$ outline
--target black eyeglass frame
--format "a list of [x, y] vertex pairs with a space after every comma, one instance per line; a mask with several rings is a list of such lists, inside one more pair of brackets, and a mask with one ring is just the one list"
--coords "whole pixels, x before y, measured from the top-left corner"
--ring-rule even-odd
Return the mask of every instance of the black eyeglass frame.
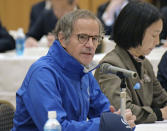
[[81, 44], [85, 44], [90, 40], [88, 39], [92, 38], [92, 41], [94, 45], [96, 45], [101, 44], [99, 43], [103, 40], [103, 36], [97, 35], [93, 36], [86, 34], [83, 33], [79, 34], [73, 34], [76, 35]]

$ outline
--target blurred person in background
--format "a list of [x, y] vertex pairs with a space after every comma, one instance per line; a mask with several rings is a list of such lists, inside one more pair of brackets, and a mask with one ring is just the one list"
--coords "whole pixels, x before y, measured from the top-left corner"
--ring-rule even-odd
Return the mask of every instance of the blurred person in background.
[[52, 8], [51, 10], [47, 10], [43, 11], [39, 18], [36, 21], [32, 27], [27, 33], [26, 36], [27, 38], [25, 42], [26, 47], [34, 47], [38, 46], [38, 41], [45, 35], [46, 35], [49, 41], [48, 42], [49, 46], [51, 45], [55, 38], [54, 39], [54, 35], [51, 33], [55, 27], [56, 24], [59, 18], [63, 16], [65, 14], [71, 11], [72, 11], [77, 8], [76, 3], [77, 0], [51, 0], [52, 4]]
[[9, 50], [15, 49], [15, 40], [14, 39], [2, 25], [0, 21], [0, 51], [1, 53]]
[[151, 0], [154, 1], [159, 1], [160, 5], [160, 9], [166, 6], [167, 6], [167, 0]]
[[162, 57], [158, 66], [158, 70], [157, 77], [161, 84], [163, 88], [167, 91], [167, 50]]
[[161, 9], [166, 6], [167, 6], [167, 0], [146, 0], [148, 1], [160, 9]]
[[[113, 25], [116, 19], [120, 12], [124, 7], [127, 4], [132, 1], [134, 0], [109, 0], [109, 1], [99, 6], [97, 10], [97, 15], [99, 19], [100, 19], [104, 26], [106, 36], [107, 35], [112, 35], [112, 31]], [[137, 0], [140, 1], [146, 1], [146, 2], [149, 0]]]
[[29, 30], [30, 30], [36, 21], [42, 13], [43, 11], [51, 9], [51, 0], [45, 0], [41, 1], [33, 5], [31, 9], [30, 18]]
[[130, 0], [109, 0], [109, 1], [99, 6], [97, 12], [97, 16], [101, 21], [103, 23], [106, 35], [111, 35], [112, 31], [112, 26], [116, 18], [119, 14], [122, 9], [129, 1]]
[[[167, 120], [167, 94], [165, 90], [164, 90], [155, 76], [152, 65], [146, 57], [144, 56], [149, 54], [155, 46], [159, 44], [159, 36], [162, 30], [162, 26], [163, 24], [161, 15], [158, 9], [149, 3], [137, 1], [131, 1], [126, 5], [120, 13], [115, 22], [113, 29], [113, 40], [115, 41], [116, 45], [115, 49], [111, 51], [102, 59], [100, 63], [107, 63], [114, 66], [133, 71], [138, 73], [136, 79], [129, 77], [125, 79], [127, 97], [126, 98], [126, 106], [132, 110], [132, 113], [136, 115], [136, 124], [143, 123], [151, 123], [157, 121], [163, 120]], [[101, 88], [104, 93], [109, 99], [111, 103], [116, 109], [120, 108], [120, 93], [121, 79], [115, 74], [111, 74], [103, 73], [101, 67], [95, 71], [95, 77], [99, 83]]]
[[160, 10], [160, 11], [163, 17], [163, 29], [160, 35], [160, 41], [161, 39], [160, 44], [160, 46], [167, 47], [167, 6], [165, 6], [161, 9]]
[[[113, 114], [109, 111], [113, 111], [113, 107], [110, 105], [109, 101], [106, 97], [101, 91], [99, 86], [97, 82], [93, 76], [91, 70], [92, 68], [91, 63], [96, 50], [97, 46], [101, 40], [103, 35], [103, 28], [101, 23], [95, 15], [89, 11], [85, 10], [76, 10], [65, 15], [59, 20], [56, 26], [55, 33], [55, 37], [56, 39], [53, 44], [50, 48], [47, 55], [41, 58], [34, 63], [30, 68], [25, 78], [21, 87], [17, 92], [16, 97], [16, 110], [14, 120], [14, 126], [12, 131], [38, 131], [42, 131], [44, 124], [48, 118], [47, 117], [48, 111], [53, 110], [57, 112], [57, 119], [60, 123], [62, 127], [62, 131], [98, 131], [100, 123], [100, 115], [104, 112], [109, 112], [108, 116], [112, 117], [110, 118], [112, 126], [115, 130], [119, 129], [122, 131], [131, 131], [131, 127], [134, 127], [135, 116], [133, 116], [130, 110], [126, 110], [125, 117], [126, 115], [127, 124], [124, 124], [119, 114], [121, 111], [116, 111], [113, 119]], [[105, 121], [103, 121], [104, 125], [101, 127], [105, 126]]]
[[157, 47], [162, 46], [163, 47], [167, 47], [167, 0], [146, 0], [148, 1], [157, 7], [160, 11], [163, 17], [163, 27], [162, 31], [160, 35], [160, 43], [161, 44], [157, 45]]

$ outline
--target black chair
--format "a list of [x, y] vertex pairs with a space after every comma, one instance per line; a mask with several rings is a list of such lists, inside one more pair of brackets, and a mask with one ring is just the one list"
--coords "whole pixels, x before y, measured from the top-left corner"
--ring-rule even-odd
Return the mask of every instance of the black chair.
[[4, 100], [0, 100], [0, 131], [10, 131], [10, 130], [13, 126], [13, 120], [15, 109], [13, 105], [9, 102]]

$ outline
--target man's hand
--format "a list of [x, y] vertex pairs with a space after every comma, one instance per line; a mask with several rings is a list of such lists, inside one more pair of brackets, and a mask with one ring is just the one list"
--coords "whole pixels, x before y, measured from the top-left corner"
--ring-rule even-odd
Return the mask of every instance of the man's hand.
[[[136, 126], [135, 124], [136, 116], [132, 114], [131, 110], [130, 109], [126, 109], [125, 114], [126, 120], [130, 127], [132, 128]], [[117, 111], [116, 112], [114, 106], [110, 106], [110, 111], [116, 114], [119, 114], [120, 116], [120, 109]]]
[[129, 109], [127, 109], [125, 113], [126, 120], [127, 122], [130, 126], [132, 128], [136, 126], [135, 124], [136, 116], [132, 114], [131, 110]]
[[114, 106], [111, 105], [110, 108], [110, 112], [113, 112], [111, 113], [115, 112], [115, 110]]
[[160, 109], [162, 113], [162, 118], [165, 120], [167, 120], [167, 106], [164, 107]]
[[27, 38], [25, 42], [25, 46], [26, 48], [37, 47], [38, 45], [38, 44], [37, 40], [32, 37], [28, 37], [30, 38]]

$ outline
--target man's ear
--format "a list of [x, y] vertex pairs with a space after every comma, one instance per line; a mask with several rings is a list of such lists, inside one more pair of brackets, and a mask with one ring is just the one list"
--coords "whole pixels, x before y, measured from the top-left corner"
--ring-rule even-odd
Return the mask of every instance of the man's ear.
[[58, 39], [63, 47], [64, 49], [66, 45], [65, 42], [64, 34], [61, 32], [59, 32], [58, 35]]

